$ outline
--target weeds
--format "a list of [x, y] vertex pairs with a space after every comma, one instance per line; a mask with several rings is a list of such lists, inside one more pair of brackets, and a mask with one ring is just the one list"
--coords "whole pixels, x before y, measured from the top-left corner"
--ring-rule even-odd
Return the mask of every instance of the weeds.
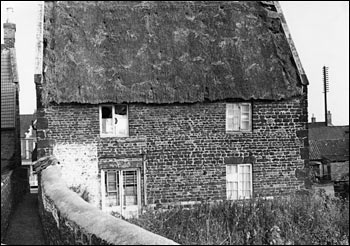
[[150, 210], [143, 214], [137, 219], [130, 219], [129, 221], [153, 232], [173, 240], [181, 244], [206, 244], [227, 245], [231, 244], [252, 245], [260, 245], [283, 244], [289, 245], [310, 244], [322, 244], [343, 245], [348, 244], [349, 234], [349, 202], [338, 198], [331, 198], [322, 192], [317, 193], [293, 195], [270, 200], [258, 199], [235, 202], [226, 201], [213, 203], [204, 203], [197, 205], [190, 209], [179, 207], [164, 211], [158, 210]]

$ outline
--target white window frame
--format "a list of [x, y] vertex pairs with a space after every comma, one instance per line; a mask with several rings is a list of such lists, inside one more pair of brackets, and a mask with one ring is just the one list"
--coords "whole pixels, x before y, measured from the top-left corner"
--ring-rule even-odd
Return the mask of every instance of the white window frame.
[[[115, 122], [116, 116], [117, 118], [115, 111], [115, 104], [104, 104], [99, 106], [99, 116], [100, 132], [100, 136], [103, 137], [129, 137], [129, 113], [129, 109], [128, 105], [124, 104], [127, 108], [127, 115], [126, 113], [127, 119], [127, 129], [126, 134], [118, 134], [116, 130], [116, 126]], [[112, 111], [113, 127], [113, 133], [103, 133], [102, 130], [102, 107], [112, 107]]]
[[[102, 211], [109, 213], [113, 211], [117, 212], [126, 217], [128, 216], [128, 209], [137, 212], [137, 217], [141, 210], [141, 174], [139, 168], [126, 168], [121, 169], [101, 169], [101, 207]], [[122, 172], [126, 172], [127, 171], [136, 171], [137, 199], [137, 205], [124, 205], [124, 192], [123, 188], [125, 184], [123, 178]], [[108, 191], [108, 172], [117, 173], [116, 176], [119, 176], [119, 183], [117, 180], [117, 184], [118, 190], [116, 191], [119, 198], [119, 205], [112, 207], [106, 207], [106, 193], [115, 191]], [[107, 176], [107, 180], [105, 179], [105, 175]]]
[[[119, 173], [118, 174], [117, 176], [117, 174], [118, 171], [116, 170], [110, 170], [112, 171], [108, 171], [107, 174], [107, 178], [106, 182], [107, 184], [106, 189], [106, 193], [118, 192], [119, 194], [118, 186], [119, 188], [119, 183], [117, 177], [118, 176], [120, 176]], [[108, 174], [110, 173], [113, 173], [115, 176], [115, 184], [116, 182], [115, 190], [109, 190], [109, 184], [108, 186], [109, 182], [110, 182], [108, 176], [109, 178]]]
[[[250, 199], [253, 197], [253, 190], [252, 169], [252, 165], [250, 164], [227, 164], [226, 167], [226, 194], [227, 200], [233, 200]], [[250, 171], [249, 175], [250, 187], [249, 192], [250, 190], [250, 196], [244, 196], [243, 191], [242, 182], [244, 182], [244, 176], [240, 175], [240, 170], [245, 170], [243, 169], [246, 165], [250, 167]], [[237, 182], [237, 199], [233, 197], [229, 196], [229, 195], [231, 191], [228, 184], [230, 182]], [[228, 166], [237, 166], [237, 174], [231, 173], [231, 176], [228, 176]]]
[[[226, 106], [226, 132], [230, 133], [230, 132], [234, 133], [235, 132], [251, 132], [252, 130], [252, 108], [251, 103], [247, 103], [245, 102], [243, 103], [227, 103]], [[249, 121], [248, 125], [248, 129], [242, 129], [243, 121], [244, 121], [242, 115], [243, 114], [242, 110], [243, 106], [247, 106], [249, 107], [249, 111], [248, 120]], [[235, 129], [233, 124], [235, 124], [230, 121], [234, 121], [234, 118], [237, 118], [238, 122], [238, 127]]]

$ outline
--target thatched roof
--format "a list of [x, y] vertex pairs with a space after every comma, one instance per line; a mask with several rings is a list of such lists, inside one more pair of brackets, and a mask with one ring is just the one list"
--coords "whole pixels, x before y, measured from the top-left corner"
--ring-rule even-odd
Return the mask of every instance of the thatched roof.
[[117, 2], [80, 2], [60, 1], [58, 2], [45, 2], [44, 43], [44, 70], [43, 95], [44, 102], [66, 103], [71, 102], [85, 103], [122, 102], [169, 103], [178, 102], [198, 102], [206, 100], [221, 100], [231, 98], [252, 99], [269, 99], [276, 100], [302, 94], [301, 79], [289, 44], [281, 24], [281, 14], [277, 12], [272, 2], [201, 1], [185, 2]]

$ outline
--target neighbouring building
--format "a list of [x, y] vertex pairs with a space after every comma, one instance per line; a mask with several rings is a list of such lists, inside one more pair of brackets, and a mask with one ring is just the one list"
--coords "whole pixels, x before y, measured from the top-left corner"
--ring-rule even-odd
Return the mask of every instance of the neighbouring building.
[[19, 82], [17, 70], [17, 65], [15, 43], [16, 26], [9, 17], [13, 10], [12, 8], [8, 8], [8, 17], [3, 25], [4, 35], [4, 44], [1, 44], [1, 242], [3, 239], [9, 223], [9, 218], [13, 211], [13, 207], [21, 200], [23, 196], [28, 190], [28, 182], [25, 171], [21, 167], [21, 154], [20, 131], [19, 102]]
[[308, 123], [310, 129], [311, 128], [320, 127], [329, 126], [333, 126], [332, 121], [332, 115], [330, 111], [328, 109], [327, 114], [327, 126], [325, 122], [326, 121], [321, 121], [317, 122], [316, 119], [317, 118], [313, 115], [312, 114], [311, 120], [312, 121]]
[[253, 2], [226, 1], [176, 2], [76, 2], [45, 2], [43, 30], [43, 62], [42, 73], [36, 75], [37, 100], [38, 104], [37, 123], [38, 158], [54, 154], [62, 167], [63, 176], [69, 186], [105, 212], [115, 211], [125, 216], [136, 215], [143, 207], [172, 204], [192, 204], [205, 200], [235, 200], [252, 197], [285, 195], [307, 186], [308, 167], [307, 89], [308, 81], [300, 62], [278, 2], [267, 1]]
[[12, 169], [21, 165], [20, 138], [19, 104], [19, 88], [15, 44], [15, 38], [16, 26], [17, 25], [8, 20], [3, 24], [4, 36], [4, 44], [1, 44], [1, 173], [7, 170]]
[[36, 161], [36, 132], [35, 126], [36, 118], [36, 113], [32, 114], [26, 114], [20, 115], [20, 129], [21, 151], [22, 165], [26, 167], [28, 172], [29, 181], [30, 187], [30, 192], [37, 192], [38, 183], [37, 182], [37, 175], [33, 173], [33, 162]]
[[329, 192], [327, 193], [343, 197], [349, 197], [349, 126], [328, 126], [317, 124], [318, 122], [314, 121], [309, 124], [310, 165], [313, 169], [315, 177], [315, 188], [322, 188]]

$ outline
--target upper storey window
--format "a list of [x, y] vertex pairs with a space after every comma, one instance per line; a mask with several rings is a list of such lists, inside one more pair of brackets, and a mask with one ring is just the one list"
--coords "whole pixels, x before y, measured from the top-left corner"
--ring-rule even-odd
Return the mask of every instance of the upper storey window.
[[226, 132], [247, 131], [251, 131], [252, 129], [252, 117], [251, 104], [249, 103], [227, 103], [226, 106]]
[[129, 133], [128, 122], [128, 109], [127, 105], [121, 104], [117, 104], [119, 105], [104, 105], [100, 106], [100, 135], [103, 137], [108, 137], [112, 136], [119, 137], [128, 137]]

